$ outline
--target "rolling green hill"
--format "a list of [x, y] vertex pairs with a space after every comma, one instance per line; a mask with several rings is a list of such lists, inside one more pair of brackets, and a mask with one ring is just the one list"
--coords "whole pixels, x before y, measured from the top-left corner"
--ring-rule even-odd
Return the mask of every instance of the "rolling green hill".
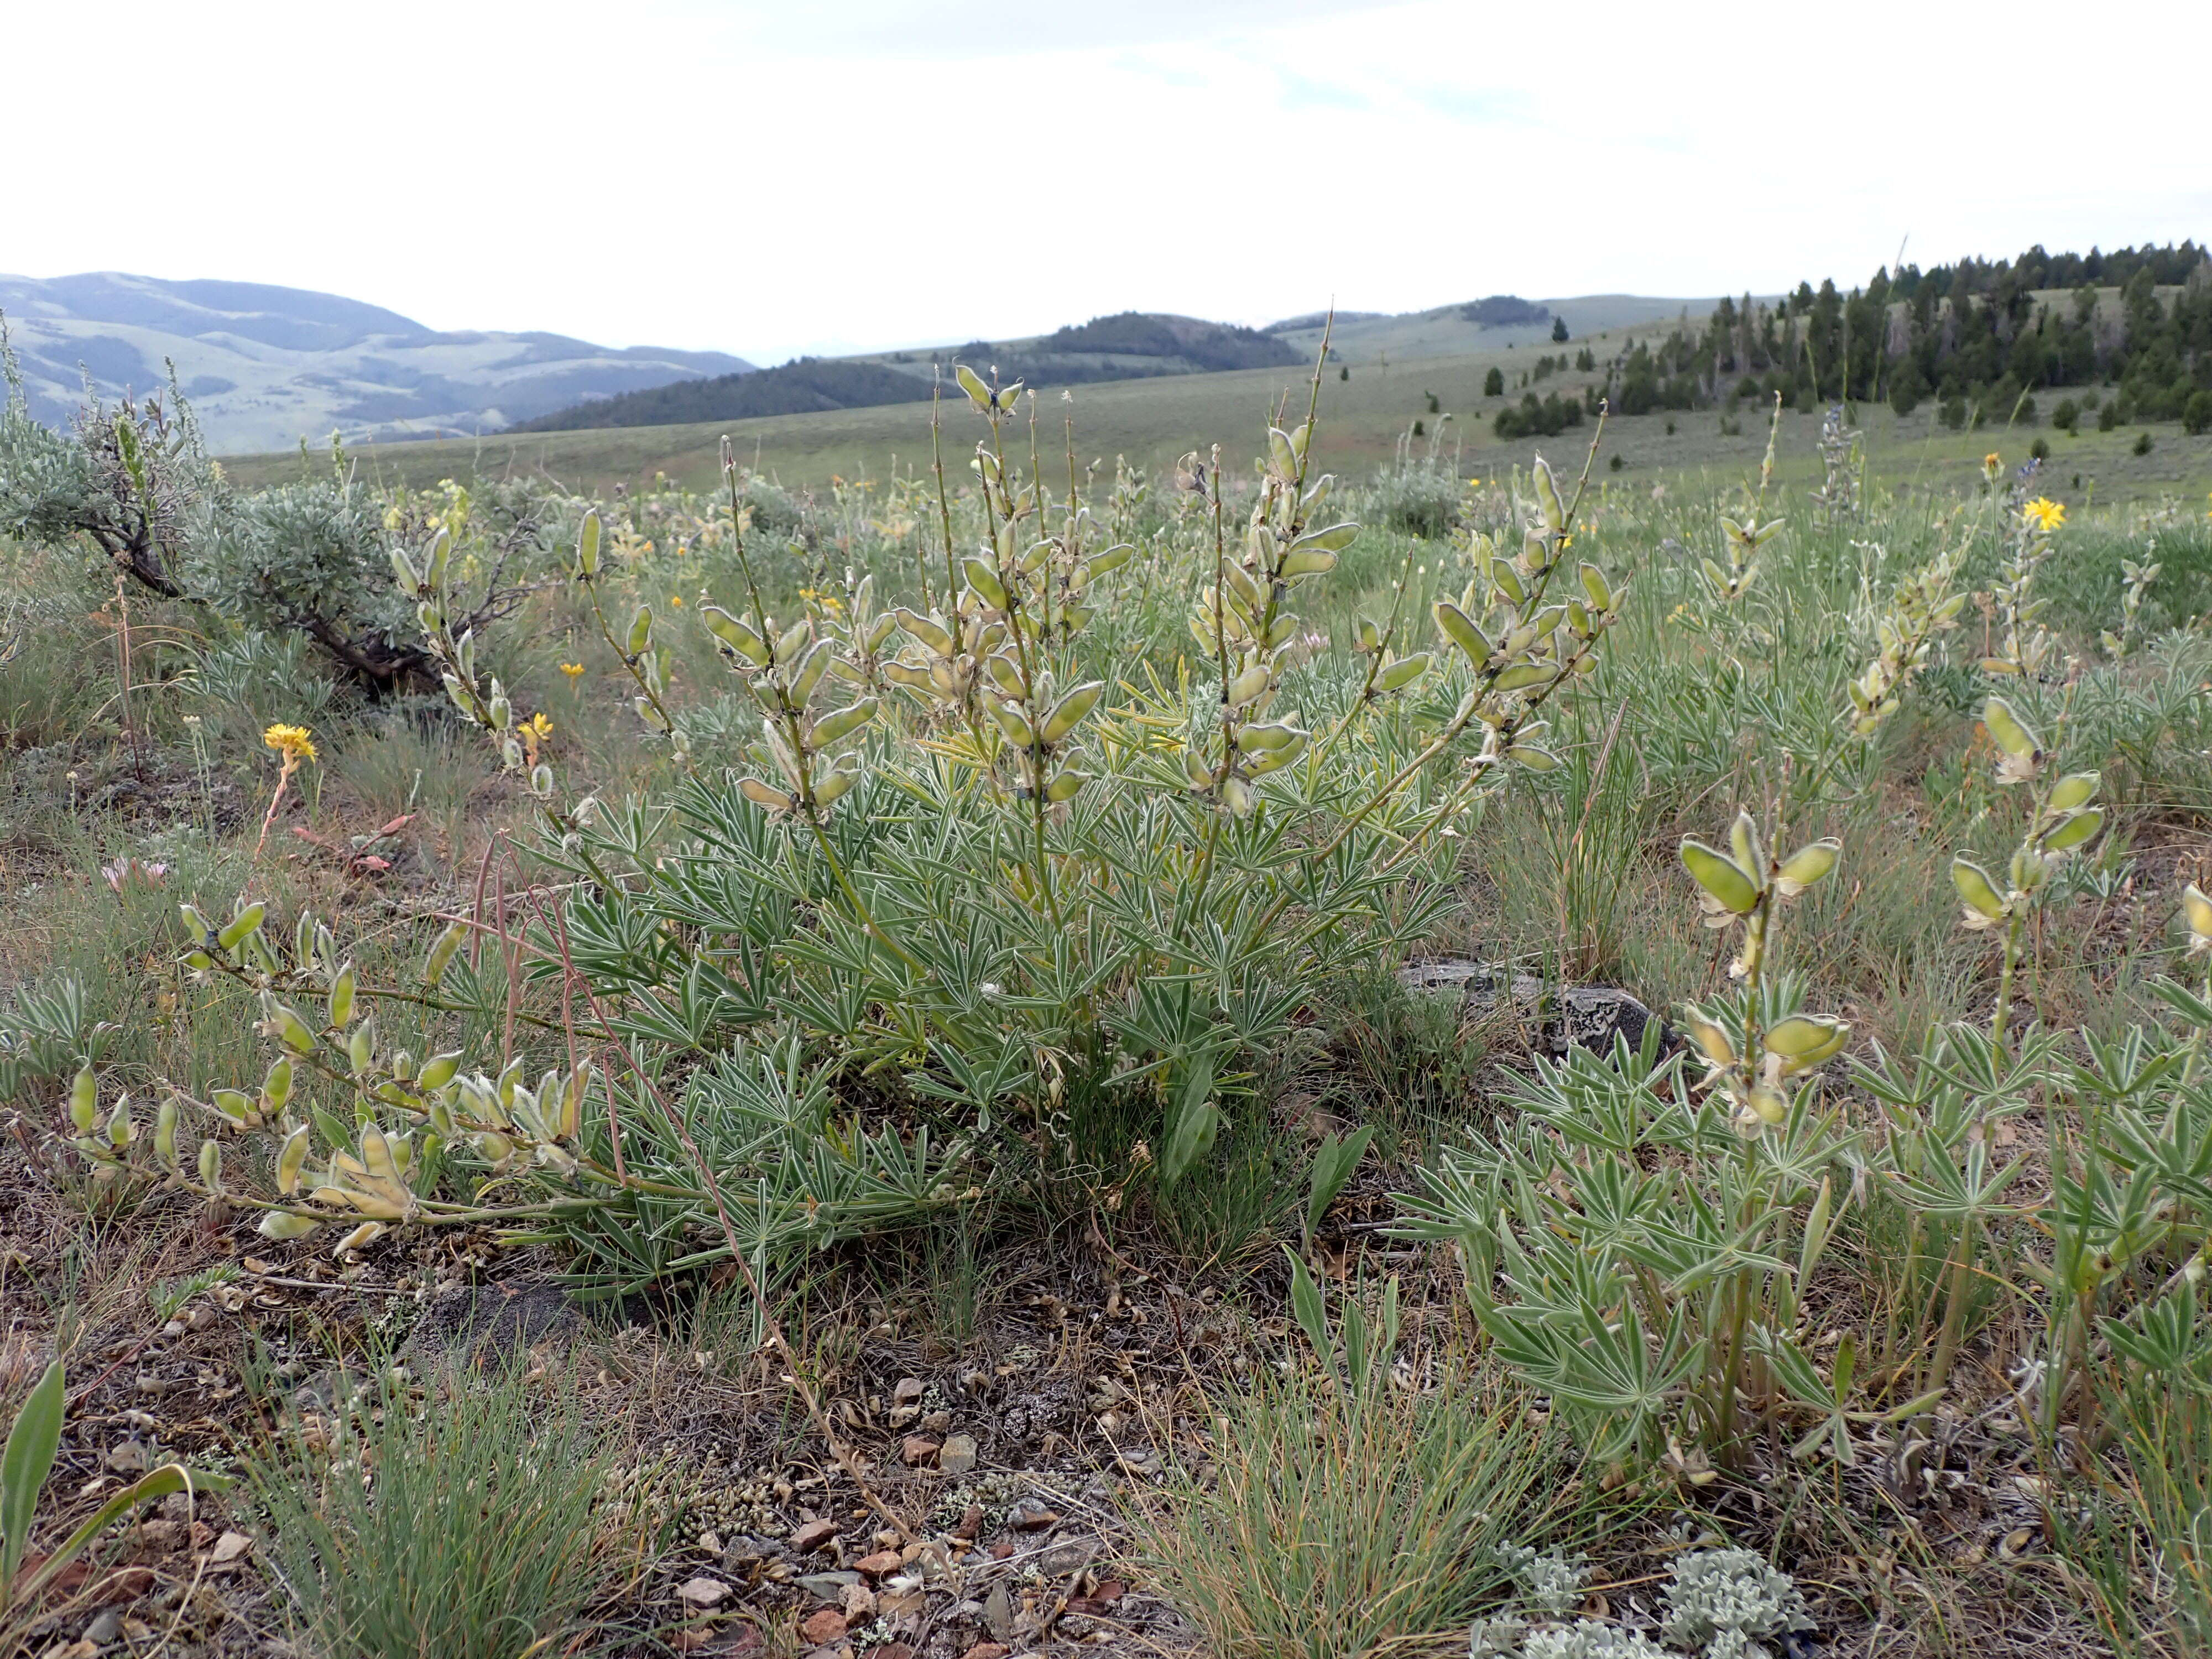
[[[722, 422], [493, 436], [474, 441], [375, 445], [357, 451], [363, 469], [420, 486], [474, 471], [541, 471], [579, 489], [649, 483], [657, 472], [696, 488], [715, 482], [719, 441], [726, 433], [742, 458], [795, 486], [821, 486], [832, 477], [880, 477], [889, 467], [928, 469], [932, 448], [927, 402]], [[1590, 435], [1588, 424], [1552, 438], [1500, 441], [1490, 431], [1496, 412], [1518, 401], [1518, 377], [1540, 353], [1513, 344], [1482, 353], [1369, 366], [1335, 365], [1325, 378], [1317, 451], [1326, 465], [1358, 474], [1388, 464], [1417, 419], [1425, 430], [1413, 447], [1424, 454], [1440, 423], [1429, 398], [1453, 418], [1441, 423], [1443, 456], [1457, 456], [1468, 477], [1520, 462], [1540, 449], [1555, 460], [1578, 459]], [[2132, 453], [2139, 427], [2107, 433], [1944, 428], [1931, 404], [1901, 419], [1882, 404], [1860, 408], [1860, 422], [1883, 477], [1956, 487], [1968, 482], [1982, 455], [1993, 449], [2015, 462], [2039, 435], [2051, 446], [2052, 491], [2075, 502], [2181, 495], [2201, 510], [2212, 482], [2212, 436], [2188, 438], [2171, 423], [2155, 427], [2150, 453]], [[1074, 417], [1078, 465], [1100, 461], [1109, 471], [1117, 454], [1156, 471], [1182, 453], [1221, 442], [1228, 463], [1243, 467], [1282, 397], [1304, 399], [1305, 374], [1285, 368], [1121, 381], [1073, 388], [1068, 404], [1040, 401], [1040, 447], [1058, 455], [1062, 414]], [[1600, 477], [1613, 488], [1740, 477], [1756, 467], [1765, 436], [1758, 410], [1745, 407], [1725, 432], [1713, 410], [1616, 418], [1607, 430], [1606, 453], [1622, 457], [1620, 472], [1601, 462]], [[1819, 416], [1802, 412], [1784, 416], [1780, 459], [1784, 478], [1814, 477]], [[960, 468], [984, 428], [957, 393], [942, 405], [947, 471]], [[296, 453], [227, 459], [233, 477], [253, 485], [293, 477], [301, 463]], [[1577, 392], [1592, 377], [1569, 371], [1544, 380], [1542, 387]], [[1483, 381], [1493, 366], [1505, 372], [1508, 395], [1486, 398]], [[1601, 351], [1620, 343], [1620, 330], [1595, 336]]]

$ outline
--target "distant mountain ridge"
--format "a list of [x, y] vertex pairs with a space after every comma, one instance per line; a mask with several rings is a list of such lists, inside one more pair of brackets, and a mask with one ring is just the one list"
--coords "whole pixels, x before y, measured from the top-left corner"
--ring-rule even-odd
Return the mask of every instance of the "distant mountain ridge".
[[1306, 355], [1263, 331], [1176, 315], [1132, 312], [1098, 317], [1040, 337], [995, 343], [984, 340], [934, 351], [903, 351], [838, 359], [806, 358], [744, 375], [693, 380], [586, 402], [520, 423], [517, 429], [535, 432], [683, 423], [875, 406], [928, 398], [936, 367], [957, 362], [1042, 390], [1091, 382], [1303, 364]]
[[386, 308], [317, 291], [222, 280], [171, 281], [116, 272], [88, 272], [45, 280], [0, 275], [0, 304], [34, 416], [64, 422], [80, 404], [85, 374], [105, 397], [155, 389], [166, 382], [170, 361], [213, 449], [226, 452], [279, 449], [340, 429], [351, 441], [487, 433], [574, 404], [691, 379], [743, 375], [754, 365], [728, 354], [650, 347], [609, 348], [549, 332], [438, 331]]

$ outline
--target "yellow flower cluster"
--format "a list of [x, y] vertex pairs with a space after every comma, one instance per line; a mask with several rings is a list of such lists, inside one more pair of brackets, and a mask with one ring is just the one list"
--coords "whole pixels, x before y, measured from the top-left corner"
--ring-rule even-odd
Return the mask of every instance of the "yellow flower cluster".
[[2027, 502], [2021, 508], [2023, 518], [2045, 533], [2054, 532], [2063, 525], [2066, 511], [2064, 505], [2044, 497], [2039, 497]]
[[583, 675], [586, 671], [583, 664], [564, 662], [558, 665], [560, 671], [573, 682]]
[[288, 765], [297, 765], [300, 762], [317, 759], [317, 752], [309, 727], [278, 723], [267, 727], [264, 735], [264, 744], [283, 757]]

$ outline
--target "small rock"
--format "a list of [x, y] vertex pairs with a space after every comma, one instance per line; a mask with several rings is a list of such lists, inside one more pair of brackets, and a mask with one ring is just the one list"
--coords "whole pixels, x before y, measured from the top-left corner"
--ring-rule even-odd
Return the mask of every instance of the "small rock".
[[119, 1610], [110, 1608], [100, 1613], [85, 1629], [82, 1639], [101, 1648], [118, 1640], [122, 1634], [123, 1619]]
[[985, 1517], [985, 1512], [981, 1505], [970, 1504], [956, 1530], [956, 1536], [972, 1541], [979, 1536]]
[[1058, 1512], [1031, 1502], [1026, 1502], [1010, 1516], [1009, 1523], [1017, 1530], [1032, 1532], [1047, 1530], [1062, 1518]]
[[800, 1625], [800, 1635], [812, 1646], [824, 1646], [841, 1641], [849, 1628], [844, 1614], [833, 1607], [823, 1607], [810, 1616]]
[[857, 1571], [836, 1571], [801, 1576], [796, 1582], [819, 1601], [835, 1604], [842, 1601], [848, 1589], [860, 1583], [860, 1577]]
[[942, 1436], [951, 1428], [952, 1418], [950, 1411], [942, 1409], [931, 1413], [921, 1419], [920, 1426], [924, 1434]]
[[884, 1550], [871, 1554], [853, 1564], [859, 1572], [874, 1577], [880, 1577], [897, 1571], [905, 1563], [897, 1551]]
[[212, 1565], [221, 1566], [233, 1564], [243, 1557], [252, 1547], [252, 1540], [248, 1535], [238, 1531], [226, 1531], [216, 1540], [210, 1559]]
[[901, 1405], [921, 1400], [926, 1391], [926, 1386], [920, 1378], [907, 1376], [900, 1379], [894, 1387], [894, 1400]]
[[850, 1625], [863, 1623], [873, 1617], [877, 1604], [875, 1594], [866, 1584], [855, 1584], [846, 1588], [841, 1608]]
[[802, 1554], [820, 1549], [838, 1535], [839, 1528], [836, 1522], [825, 1519], [804, 1523], [792, 1533], [789, 1542], [793, 1551]]
[[143, 1443], [135, 1439], [126, 1439], [110, 1448], [105, 1455], [104, 1462], [109, 1469], [119, 1474], [142, 1474], [149, 1466], [147, 1451]]
[[892, 1642], [871, 1650], [869, 1659], [915, 1659], [915, 1650], [910, 1644], [903, 1642]]
[[994, 1637], [1004, 1639], [1012, 1634], [1013, 1624], [1012, 1603], [1004, 1583], [994, 1586], [986, 1600], [981, 1616], [982, 1621]]
[[1010, 1559], [1014, 1553], [1016, 1547], [1011, 1540], [1002, 1540], [991, 1547], [990, 1554], [993, 1560], [1002, 1561]]
[[1044, 1552], [1039, 1561], [1040, 1570], [1048, 1576], [1057, 1577], [1075, 1572], [1088, 1564], [1096, 1554], [1095, 1540], [1081, 1539], [1054, 1545]]
[[921, 1436], [907, 1436], [901, 1443], [901, 1457], [903, 1463], [911, 1468], [925, 1467], [935, 1459], [940, 1449], [939, 1442]]
[[975, 1644], [965, 1651], [961, 1659], [1006, 1659], [1012, 1650], [1006, 1644], [994, 1641], [983, 1641]]
[[699, 1609], [709, 1609], [718, 1605], [730, 1595], [731, 1587], [720, 1580], [700, 1575], [684, 1583], [678, 1589], [678, 1597], [688, 1605]]
[[711, 1530], [701, 1534], [698, 1542], [698, 1547], [702, 1553], [719, 1556], [723, 1553], [724, 1547], [719, 1534]]
[[178, 1522], [155, 1518], [142, 1523], [139, 1531], [142, 1543], [148, 1551], [157, 1553], [167, 1553], [176, 1548], [181, 1540], [183, 1529]]
[[963, 1433], [949, 1437], [943, 1443], [939, 1460], [939, 1468], [949, 1474], [966, 1474], [973, 1470], [977, 1462], [978, 1448], [975, 1437]]
[[749, 1536], [740, 1535], [727, 1545], [723, 1553], [722, 1562], [725, 1571], [738, 1571], [763, 1559], [768, 1552], [761, 1540]]

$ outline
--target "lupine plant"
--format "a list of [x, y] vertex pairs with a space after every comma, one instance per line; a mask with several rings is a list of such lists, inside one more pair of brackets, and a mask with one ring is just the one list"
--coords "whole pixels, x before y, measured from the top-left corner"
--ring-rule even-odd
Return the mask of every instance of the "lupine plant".
[[[1516, 768], [1548, 769], [1544, 704], [1590, 672], [1623, 596], [1597, 565], [1566, 557], [1590, 465], [1571, 491], [1538, 459], [1511, 539], [1479, 534], [1464, 590], [1430, 608], [1437, 647], [1408, 649], [1415, 618], [1402, 576], [1388, 616], [1358, 624], [1362, 666], [1349, 678], [1311, 666], [1297, 600], [1328, 578], [1359, 526], [1331, 513], [1336, 483], [1311, 465], [1321, 374], [1301, 420], [1276, 425], [1249, 484], [1194, 454], [1179, 471], [1181, 534], [1152, 550], [1143, 600], [1177, 585], [1195, 653], [1136, 661], [1094, 654], [1091, 625], [1134, 600], [1115, 586], [1133, 547], [1097, 538], [1076, 489], [1048, 489], [1036, 453], [1033, 399], [964, 370], [959, 382], [982, 422], [966, 550], [945, 506], [942, 586], [927, 580], [921, 608], [878, 605], [871, 587], [779, 623], [751, 563], [740, 472], [726, 452], [726, 545], [742, 592], [697, 611], [762, 718], [749, 771], [685, 775], [666, 803], [564, 802], [501, 686], [480, 683], [465, 635], [446, 636], [447, 539], [395, 563], [456, 702], [545, 804], [541, 858], [569, 884], [502, 941], [489, 982], [449, 927], [415, 986], [367, 984], [307, 916], [280, 947], [258, 903], [218, 925], [191, 913], [189, 967], [252, 987], [276, 1056], [258, 1089], [168, 1096], [150, 1149], [87, 1131], [80, 1145], [263, 1215], [276, 1237], [324, 1229], [356, 1250], [390, 1226], [495, 1221], [520, 1237], [562, 1239], [610, 1286], [898, 1225], [1001, 1186], [1072, 1176], [1084, 1190], [1179, 1178], [1212, 1146], [1260, 1070], [1297, 1041], [1301, 1012], [1336, 975], [1398, 960], [1446, 904], [1456, 824]], [[410, 1054], [378, 1026], [505, 1003], [501, 1053]], [[648, 724], [667, 732], [649, 611], [617, 643]], [[535, 978], [580, 987], [589, 1012], [557, 1027], [514, 999]], [[605, 550], [585, 518], [572, 573], [590, 589]], [[238, 1134], [268, 1145], [264, 1166], [219, 1150]], [[533, 1047], [562, 1054], [533, 1085], [524, 1066]], [[1193, 559], [1176, 576], [1157, 567], [1168, 546]]]

